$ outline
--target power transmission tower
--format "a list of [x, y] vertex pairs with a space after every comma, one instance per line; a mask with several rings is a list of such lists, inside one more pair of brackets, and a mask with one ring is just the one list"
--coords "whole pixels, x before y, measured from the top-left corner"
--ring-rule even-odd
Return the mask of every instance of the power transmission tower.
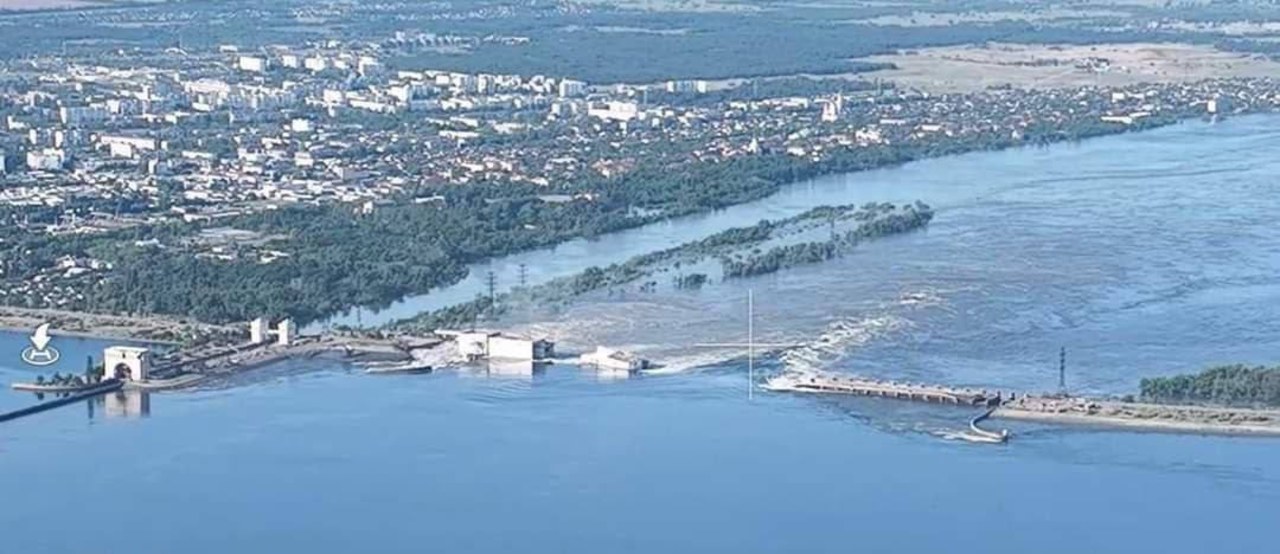
[[527, 265], [523, 263], [519, 264], [519, 285], [521, 288], [525, 288], [527, 284]]
[[496, 299], [496, 277], [494, 272], [491, 270], [487, 272], [486, 279], [488, 294], [489, 306], [488, 304], [490, 318], [494, 317], [494, 311]]
[[1067, 392], [1065, 379], [1066, 365], [1066, 356], [1065, 347], [1060, 348], [1059, 371], [1059, 390], [1063, 393]]
[[754, 338], [754, 298], [753, 289], [748, 289], [748, 312], [747, 316], [748, 328], [748, 340], [747, 344], [749, 377], [748, 382], [748, 400], [752, 399], [755, 386], [754, 369], [754, 351], [755, 347]]

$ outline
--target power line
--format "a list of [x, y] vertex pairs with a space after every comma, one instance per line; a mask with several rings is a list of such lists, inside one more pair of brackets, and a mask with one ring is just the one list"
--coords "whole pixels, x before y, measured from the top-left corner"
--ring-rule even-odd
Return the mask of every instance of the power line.
[[1062, 393], [1066, 393], [1066, 347], [1062, 347], [1057, 353], [1057, 390], [1061, 390]]
[[491, 270], [487, 272], [486, 279], [488, 294], [489, 306], [488, 306], [491, 319], [494, 314], [494, 308], [496, 300], [496, 277], [494, 272]]
[[748, 399], [752, 399], [755, 385], [754, 370], [755, 350], [757, 346], [771, 349], [784, 348], [791, 348], [803, 346], [803, 343], [756, 343], [754, 339], [754, 290], [749, 288], [747, 302], [747, 342], [731, 342], [697, 343], [693, 346], [701, 348], [740, 348], [745, 347], [747, 351], [748, 371]]
[[748, 400], [753, 399], [754, 383], [755, 385], [754, 374], [754, 308], [753, 289], [748, 289], [748, 367], [749, 371], [748, 394]]

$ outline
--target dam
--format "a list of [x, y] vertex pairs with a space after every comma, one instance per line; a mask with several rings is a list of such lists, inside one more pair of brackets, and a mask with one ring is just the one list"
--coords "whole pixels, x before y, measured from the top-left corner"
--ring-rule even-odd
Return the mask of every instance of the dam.
[[801, 392], [831, 394], [842, 394], [900, 399], [931, 403], [988, 407], [996, 407], [1002, 403], [1002, 393], [976, 389], [947, 387], [942, 385], [923, 384], [814, 373], [809, 375], [785, 374], [770, 379], [762, 386], [767, 390], [779, 392]]
[[991, 432], [978, 426], [989, 419], [1021, 420], [1060, 425], [1079, 425], [1106, 428], [1121, 428], [1180, 433], [1267, 436], [1280, 436], [1280, 411], [1269, 409], [1200, 406], [1184, 404], [1149, 404], [1128, 399], [1092, 398], [1061, 393], [1048, 395], [1026, 394], [932, 384], [913, 383], [816, 372], [789, 372], [770, 378], [760, 388], [778, 392], [875, 397], [936, 404], [983, 408], [982, 413], [970, 419], [967, 431], [959, 437], [974, 442], [1003, 443], [1009, 439], [1008, 431]]

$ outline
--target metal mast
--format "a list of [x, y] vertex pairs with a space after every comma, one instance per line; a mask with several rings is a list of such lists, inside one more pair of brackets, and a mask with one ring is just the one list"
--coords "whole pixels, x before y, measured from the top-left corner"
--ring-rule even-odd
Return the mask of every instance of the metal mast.
[[496, 296], [496, 277], [493, 271], [487, 271], [486, 280], [488, 292], [489, 306], [489, 313], [491, 320], [494, 315]]
[[1066, 358], [1065, 347], [1060, 348], [1059, 371], [1059, 391], [1066, 393], [1066, 388], [1065, 374], [1066, 368]]
[[753, 289], [748, 289], [748, 296], [748, 367], [749, 371], [748, 394], [749, 400], [753, 399], [754, 383], [754, 310]]

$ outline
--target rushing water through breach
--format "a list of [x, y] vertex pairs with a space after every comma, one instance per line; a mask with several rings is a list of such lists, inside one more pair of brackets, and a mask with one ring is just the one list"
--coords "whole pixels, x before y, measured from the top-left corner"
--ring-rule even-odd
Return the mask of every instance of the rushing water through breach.
[[[112, 410], [69, 407], [0, 427], [0, 543], [4, 551], [57, 553], [119, 548], [135, 552], [309, 551], [754, 552], [1265, 552], [1273, 549], [1275, 508], [1280, 502], [1280, 441], [1154, 434], [1021, 425], [1008, 446], [976, 446], [938, 438], [971, 415], [962, 410], [871, 399], [827, 399], [761, 393], [747, 401], [741, 351], [707, 352], [691, 345], [742, 338], [745, 290], [755, 289], [760, 337], [807, 344], [764, 363], [763, 372], [806, 363], [830, 370], [1022, 389], [1054, 387], [1058, 346], [1068, 347], [1072, 388], [1103, 393], [1130, 392], [1141, 376], [1193, 370], [1214, 362], [1276, 362], [1280, 355], [1274, 297], [1280, 290], [1280, 230], [1271, 222], [1280, 202], [1273, 189], [1280, 170], [1280, 118], [1252, 116], [1215, 125], [1199, 123], [1048, 148], [969, 155], [799, 184], [766, 201], [543, 253], [563, 268], [596, 265], [821, 204], [924, 200], [938, 210], [928, 231], [864, 244], [852, 255], [829, 263], [688, 291], [592, 295], [560, 310], [514, 310], [512, 320], [585, 347], [598, 342], [635, 347], [664, 361], [688, 359], [686, 372], [611, 381], [565, 366], [526, 376], [451, 371], [427, 376], [370, 377], [335, 366], [299, 364], [264, 369], [239, 387], [151, 396], [147, 404], [122, 399]], [[6, 383], [34, 375], [16, 360], [26, 337], [0, 337], [0, 376]], [[101, 344], [57, 342], [73, 371]], [[4, 407], [31, 401], [8, 391], [0, 393]]]

